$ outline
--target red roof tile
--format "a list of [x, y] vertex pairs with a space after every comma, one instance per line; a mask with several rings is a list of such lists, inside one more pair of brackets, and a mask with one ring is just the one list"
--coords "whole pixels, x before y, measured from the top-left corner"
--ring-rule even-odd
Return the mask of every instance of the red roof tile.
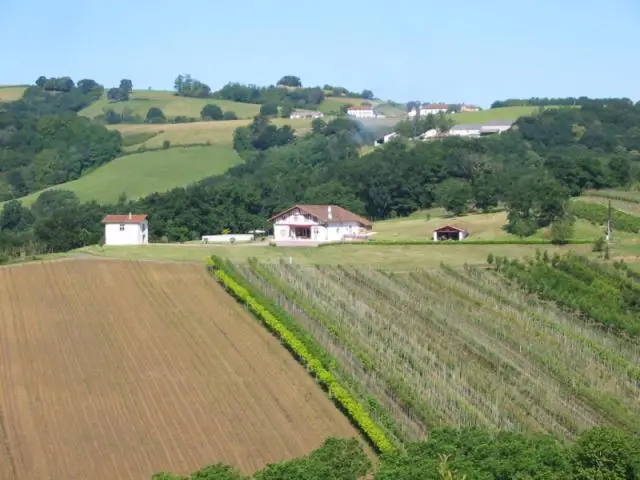
[[448, 109], [450, 105], [446, 104], [425, 104], [421, 107], [424, 109]]
[[[297, 204], [284, 211], [273, 216], [270, 220], [274, 220], [282, 216], [296, 208], [316, 218], [324, 223], [353, 222], [361, 223], [361, 225], [369, 227], [373, 225], [372, 222], [341, 207], [336, 205], [313, 205]], [[328, 219], [328, 207], [331, 207], [332, 213], [332, 219]]]
[[141, 223], [147, 219], [147, 215], [126, 214], [122, 215], [116, 214], [110, 214], [106, 215], [102, 221], [104, 223]]

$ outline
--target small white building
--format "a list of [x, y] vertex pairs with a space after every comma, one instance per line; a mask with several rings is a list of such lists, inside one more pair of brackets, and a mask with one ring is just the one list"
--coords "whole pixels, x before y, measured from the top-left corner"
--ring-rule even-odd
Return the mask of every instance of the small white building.
[[[439, 113], [446, 113], [450, 106], [447, 104], [424, 104], [420, 106], [419, 113], [421, 117], [431, 114], [435, 115]], [[415, 108], [408, 112], [408, 116], [412, 118], [417, 115], [417, 111]]]
[[347, 108], [347, 115], [357, 118], [376, 118], [376, 114], [373, 106], [369, 105], [360, 105], [358, 106], [352, 106]]
[[387, 134], [382, 137], [375, 140], [374, 145], [379, 146], [377, 145], [382, 145], [394, 139], [395, 138], [399, 137], [399, 134], [395, 132], [390, 132], [392, 133]]
[[290, 119], [304, 119], [311, 118], [313, 119], [318, 118], [323, 118], [324, 114], [318, 111], [304, 110], [295, 110], [290, 114]]
[[460, 241], [467, 237], [469, 233], [466, 229], [459, 227], [451, 225], [447, 225], [437, 229], [433, 231], [433, 242], [442, 241]]
[[460, 112], [475, 112], [480, 111], [480, 108], [478, 106], [472, 105], [462, 104], [460, 107]]
[[333, 205], [296, 205], [274, 216], [270, 220], [273, 224], [275, 245], [282, 244], [314, 245], [321, 243], [368, 238], [373, 226], [372, 222], [349, 211], [339, 206]]
[[515, 121], [505, 121], [499, 120], [497, 121], [491, 121], [481, 124], [462, 124], [456, 125], [449, 130], [448, 135], [450, 136], [477, 137], [503, 133], [511, 128]]
[[141, 245], [148, 244], [148, 226], [147, 215], [137, 215], [131, 213], [123, 215], [106, 215], [103, 220], [105, 227], [105, 245]]

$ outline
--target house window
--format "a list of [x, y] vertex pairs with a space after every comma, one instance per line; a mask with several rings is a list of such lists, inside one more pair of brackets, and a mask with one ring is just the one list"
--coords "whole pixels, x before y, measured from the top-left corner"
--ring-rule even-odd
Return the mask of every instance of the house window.
[[125, 230], [125, 226], [124, 224], [120, 224], [119, 229], [120, 231], [124, 231]]

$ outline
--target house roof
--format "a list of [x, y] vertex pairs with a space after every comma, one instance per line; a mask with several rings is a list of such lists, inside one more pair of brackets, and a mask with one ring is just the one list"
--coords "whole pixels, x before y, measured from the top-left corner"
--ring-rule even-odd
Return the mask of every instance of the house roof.
[[[318, 205], [296, 204], [288, 209], [277, 214], [270, 218], [270, 222], [282, 216], [296, 208], [315, 217], [322, 222], [326, 223], [349, 222], [357, 222], [364, 226], [372, 226], [372, 222], [341, 207], [336, 205]], [[331, 207], [332, 215], [332, 219], [329, 219], [328, 214], [328, 207]]]
[[434, 230], [434, 232], [447, 231], [452, 231], [450, 230], [461, 232], [467, 232], [467, 230], [461, 227], [460, 227], [453, 225], [445, 225]]
[[347, 110], [372, 110], [375, 108], [371, 105], [359, 105], [357, 106], [352, 106], [347, 108]]
[[119, 223], [117, 224], [126, 223], [141, 223], [147, 220], [147, 215], [129, 214], [119, 215], [121, 214], [107, 214], [102, 221], [104, 223]]

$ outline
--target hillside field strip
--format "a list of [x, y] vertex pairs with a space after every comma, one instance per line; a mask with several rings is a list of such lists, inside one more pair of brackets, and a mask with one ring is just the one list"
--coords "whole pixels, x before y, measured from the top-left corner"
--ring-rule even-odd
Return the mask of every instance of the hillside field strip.
[[26, 87], [22, 86], [0, 86], [0, 102], [8, 102], [12, 101], [19, 100], [22, 96]]
[[[233, 141], [233, 134], [236, 128], [248, 125], [250, 120], [235, 120], [231, 121], [213, 121], [176, 124], [124, 124], [107, 126], [107, 128], [120, 131], [123, 136], [144, 133], [157, 134], [150, 139], [130, 147], [135, 150], [140, 147], [155, 148], [162, 146], [164, 140], [169, 140], [172, 145], [179, 145], [209, 142], [216, 145], [231, 145]], [[309, 132], [311, 128], [311, 121], [307, 119], [273, 119], [271, 123], [278, 126], [289, 125], [299, 134], [303, 134]]]
[[351, 437], [359, 434], [304, 370], [273, 336], [238, 304], [209, 275], [202, 264], [190, 264], [106, 260], [63, 260], [0, 268], [0, 471], [3, 480], [52, 479], [148, 479], [155, 472], [168, 471], [184, 474], [218, 461], [234, 465], [247, 474], [274, 462], [301, 456], [320, 446], [327, 436]]
[[128, 199], [136, 199], [157, 192], [164, 192], [176, 187], [183, 187], [207, 177], [222, 174], [231, 167], [240, 162], [240, 158], [235, 151], [224, 146], [174, 148], [127, 155], [118, 158], [75, 180], [50, 187], [21, 198], [21, 202], [29, 207], [44, 190], [59, 189], [72, 191], [83, 201], [116, 202], [121, 193], [125, 193]]
[[[598, 425], [613, 425], [636, 432], [640, 431], [640, 345], [636, 339], [617, 335], [585, 321], [583, 314], [570, 313], [520, 290], [513, 282], [493, 271], [475, 267], [414, 268], [410, 271], [394, 272], [369, 266], [339, 265], [308, 265], [250, 260], [234, 263], [245, 278], [291, 315], [325, 347], [351, 377], [344, 381], [361, 383], [394, 417], [400, 438], [417, 439], [430, 428], [480, 426], [520, 431], [547, 432], [568, 440], [574, 439], [585, 429]], [[585, 299], [586, 285], [579, 298]], [[622, 312], [616, 318], [627, 319]]]

